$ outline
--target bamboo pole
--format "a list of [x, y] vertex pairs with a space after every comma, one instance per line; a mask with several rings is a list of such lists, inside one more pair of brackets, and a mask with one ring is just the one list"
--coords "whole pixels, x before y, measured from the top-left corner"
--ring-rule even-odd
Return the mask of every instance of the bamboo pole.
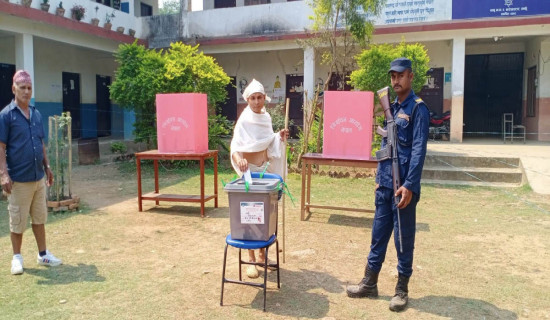
[[54, 120], [55, 124], [54, 128], [55, 128], [54, 132], [55, 138], [55, 151], [56, 157], [55, 161], [56, 165], [56, 173], [54, 177], [56, 184], [55, 182], [56, 190], [56, 201], [60, 201], [59, 196], [60, 191], [59, 184], [59, 180], [61, 179], [58, 179], [59, 175], [59, 137], [58, 133], [59, 121], [59, 117], [56, 115]]
[[[286, 261], [286, 251], [285, 240], [286, 236], [285, 225], [285, 210], [286, 212], [285, 203], [286, 196], [283, 192], [283, 203], [282, 201], [283, 207], [283, 247], [283, 263], [287, 262]], [[287, 141], [286, 136], [283, 144], [284, 152], [284, 161], [283, 180], [286, 184], [287, 172]], [[288, 130], [289, 114], [289, 107], [290, 99], [288, 98], [286, 99], [285, 122], [285, 130]]]
[[[48, 119], [48, 126], [49, 130], [48, 135], [48, 153], [47, 155], [49, 159], [50, 160], [52, 159], [48, 156], [51, 154], [51, 149], [53, 136], [53, 132], [54, 118], [50, 116]], [[51, 193], [53, 189], [54, 191], [55, 189], [55, 185], [50, 185], [48, 188], [48, 199], [46, 200], [50, 200], [52, 195]]]
[[68, 194], [69, 198], [72, 198], [71, 184], [72, 162], [72, 120], [71, 116], [70, 111], [66, 111], [66, 116], [70, 119], [67, 124], [66, 128], [67, 132], [68, 144]]

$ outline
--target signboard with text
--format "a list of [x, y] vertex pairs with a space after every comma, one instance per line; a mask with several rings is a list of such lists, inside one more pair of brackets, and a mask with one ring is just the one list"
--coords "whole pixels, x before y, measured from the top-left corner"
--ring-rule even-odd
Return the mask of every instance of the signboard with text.
[[489, 17], [510, 17], [530, 15], [550, 14], [550, 1], [532, 0], [486, 0], [482, 1], [476, 0], [454, 0], [452, 7], [452, 19], [463, 19]]
[[447, 0], [443, 1], [439, 0], [386, 0], [385, 6], [381, 11], [380, 16], [376, 17], [368, 17], [374, 20], [375, 25], [389, 25], [396, 24], [419, 23], [450, 20], [451, 18], [451, 8], [452, 10], [451, 0]]

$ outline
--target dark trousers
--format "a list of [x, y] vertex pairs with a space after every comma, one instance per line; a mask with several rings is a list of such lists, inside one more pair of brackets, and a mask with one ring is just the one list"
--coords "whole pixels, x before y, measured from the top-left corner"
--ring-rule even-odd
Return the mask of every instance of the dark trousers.
[[411, 276], [413, 271], [412, 267], [416, 225], [416, 206], [419, 199], [418, 195], [414, 194], [410, 203], [405, 209], [400, 209], [402, 240], [403, 253], [400, 252], [399, 246], [397, 209], [393, 195], [393, 190], [383, 187], [379, 187], [375, 193], [375, 214], [372, 229], [371, 249], [368, 258], [368, 265], [371, 270], [378, 273], [381, 270], [385, 257], [389, 240], [393, 231], [398, 260], [398, 264], [397, 268], [399, 273], [407, 277]]

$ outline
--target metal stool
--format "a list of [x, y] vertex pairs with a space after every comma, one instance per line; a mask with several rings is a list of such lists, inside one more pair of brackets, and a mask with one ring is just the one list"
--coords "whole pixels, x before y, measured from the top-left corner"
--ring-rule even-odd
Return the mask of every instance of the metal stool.
[[[256, 241], [238, 240], [232, 239], [230, 233], [226, 238], [226, 244], [224, 254], [221, 294], [220, 306], [223, 306], [223, 299], [224, 285], [226, 282], [263, 288], [263, 311], [266, 312], [266, 300], [267, 278], [267, 273], [268, 267], [274, 267], [277, 273], [277, 288], [280, 288], [280, 279], [279, 256], [279, 248], [276, 234], [272, 235], [268, 241]], [[228, 246], [239, 248], [239, 280], [228, 279], [225, 277], [227, 253]], [[248, 282], [242, 280], [242, 264], [249, 265], [253, 265], [262, 266], [264, 269], [264, 276], [263, 283]], [[261, 249], [265, 247], [265, 259], [264, 263], [243, 261], [241, 255], [242, 249]], [[269, 249], [275, 242], [277, 259], [275, 264], [268, 264], [268, 253]]]
[[[266, 241], [237, 240], [232, 238], [230, 233], [226, 238], [226, 244], [224, 252], [224, 258], [222, 276], [222, 280], [220, 306], [223, 306], [223, 296], [225, 283], [231, 283], [259, 287], [263, 289], [263, 311], [266, 312], [266, 300], [267, 278], [267, 273], [268, 267], [274, 268], [277, 273], [277, 288], [280, 288], [280, 276], [279, 253], [279, 247], [277, 237], [277, 227], [275, 233]], [[229, 279], [225, 277], [226, 270], [227, 252], [229, 246], [231, 246], [239, 249], [239, 280]], [[248, 282], [242, 280], [242, 265], [249, 265], [262, 266], [264, 270], [264, 276], [263, 283]], [[246, 261], [242, 259], [242, 249], [248, 250], [265, 249], [265, 259], [264, 263]], [[251, 176], [254, 178], [279, 179], [283, 183], [283, 179], [278, 175], [270, 173], [266, 173], [262, 174], [258, 172], [251, 172]], [[268, 256], [269, 248], [275, 243], [276, 251], [276, 263], [268, 264]], [[282, 198], [280, 193], [278, 199]]]

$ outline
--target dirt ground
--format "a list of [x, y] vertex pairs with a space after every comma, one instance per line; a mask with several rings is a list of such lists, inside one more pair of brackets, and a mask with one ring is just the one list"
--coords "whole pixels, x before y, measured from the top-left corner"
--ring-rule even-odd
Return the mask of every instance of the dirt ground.
[[[0, 294], [0, 306], [6, 313], [17, 318], [116, 319], [257, 319], [513, 319], [550, 319], [550, 274], [546, 271], [550, 261], [550, 198], [536, 195], [528, 191], [424, 186], [417, 222], [417, 234], [414, 273], [410, 283], [410, 305], [404, 312], [397, 314], [387, 310], [396, 282], [396, 253], [391, 241], [379, 281], [380, 298], [376, 299], [348, 299], [344, 287], [361, 279], [369, 248], [372, 214], [348, 212], [315, 211], [304, 222], [299, 219], [300, 176], [292, 173], [287, 182], [298, 201], [293, 205], [287, 200], [286, 220], [285, 259], [281, 272], [281, 288], [277, 290], [275, 272], [268, 273], [267, 313], [262, 312], [263, 294], [256, 288], [225, 284], [224, 306], [220, 307], [221, 275], [225, 237], [229, 231], [227, 195], [221, 190], [218, 208], [213, 208], [213, 201], [207, 204], [207, 218], [201, 218], [199, 205], [188, 204], [144, 202], [144, 212], [137, 211], [135, 171], [119, 169], [117, 165], [75, 166], [73, 174], [73, 192], [81, 197], [85, 207], [81, 213], [54, 215], [47, 226], [50, 248], [66, 262], [61, 269], [29, 269], [21, 278], [0, 274], [0, 282], [21, 291], [21, 296], [5, 292]], [[335, 205], [370, 206], [373, 202], [372, 178], [359, 179], [319, 177], [312, 179], [317, 190], [312, 196], [314, 200]], [[197, 177], [170, 171], [164, 174], [161, 183], [167, 192], [187, 192], [199, 185]], [[237, 250], [229, 249], [227, 276], [237, 277]], [[21, 310], [16, 302], [29, 295], [38, 301]], [[30, 257], [34, 251], [28, 230], [23, 254]], [[145, 174], [144, 191], [152, 190], [152, 174]], [[0, 245], [7, 248], [10, 238], [2, 231]], [[6, 266], [11, 256], [5, 251], [0, 257]], [[233, 173], [220, 174], [220, 180], [229, 181]], [[206, 178], [207, 191], [211, 189], [211, 175]]]

